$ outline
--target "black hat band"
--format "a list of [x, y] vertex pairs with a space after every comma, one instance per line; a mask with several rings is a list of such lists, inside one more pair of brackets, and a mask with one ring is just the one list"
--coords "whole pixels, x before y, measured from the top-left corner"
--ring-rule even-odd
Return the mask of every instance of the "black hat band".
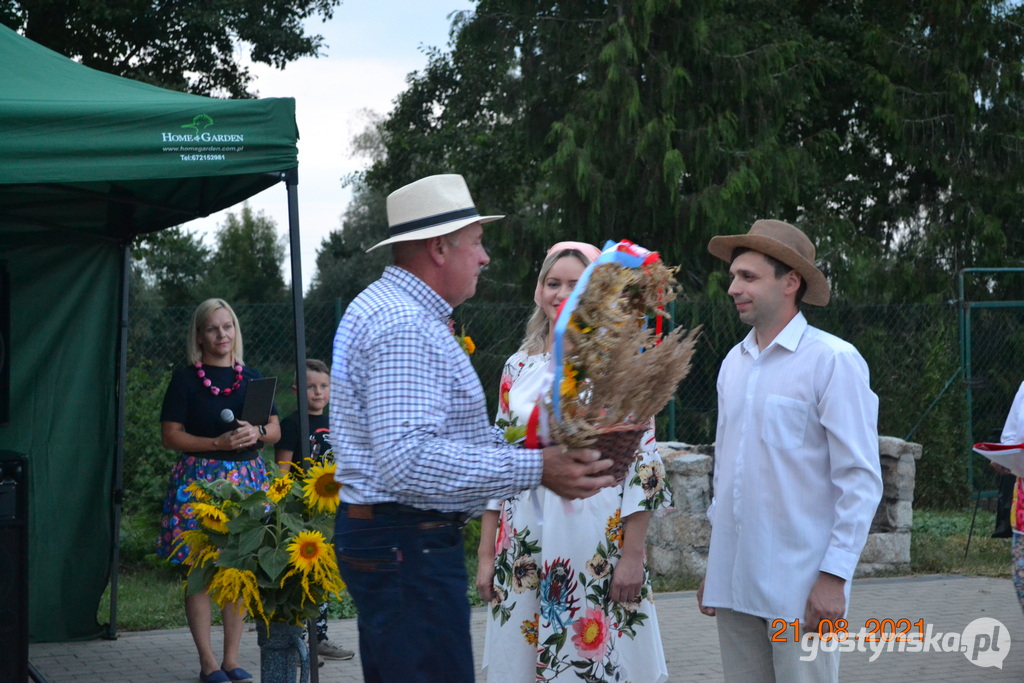
[[399, 224], [389, 227], [389, 236], [392, 237], [414, 231], [450, 222], [464, 218], [480, 216], [475, 206], [472, 206], [468, 208], [447, 212]]

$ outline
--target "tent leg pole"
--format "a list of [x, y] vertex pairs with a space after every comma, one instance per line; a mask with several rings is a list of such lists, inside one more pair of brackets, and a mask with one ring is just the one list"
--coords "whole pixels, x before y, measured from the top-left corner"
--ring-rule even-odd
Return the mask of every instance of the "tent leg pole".
[[[296, 371], [297, 409], [299, 421], [299, 435], [309, 435], [308, 397], [305, 367], [306, 363], [306, 351], [300, 241], [297, 188], [298, 182], [297, 168], [283, 173], [286, 185], [288, 202], [289, 238], [296, 360], [295, 365]], [[310, 659], [310, 683], [319, 683], [319, 675], [317, 657], [317, 636], [312, 619], [307, 624]], [[299, 464], [309, 457], [309, 439], [303, 437], [300, 441]]]
[[[297, 408], [299, 420], [299, 434], [309, 434], [308, 415], [308, 401], [305, 369], [306, 357], [306, 349], [302, 284], [301, 254], [297, 189], [297, 170], [294, 169], [283, 174], [286, 184], [288, 201], [289, 235], [295, 347], [296, 355], [296, 374]], [[308, 439], [301, 439], [301, 462], [310, 455]]]
[[126, 242], [123, 247], [122, 264], [121, 298], [119, 316], [118, 371], [116, 418], [116, 441], [113, 489], [113, 520], [111, 553], [110, 610], [109, 622], [105, 636], [108, 639], [116, 639], [118, 634], [117, 619], [119, 576], [119, 557], [121, 517], [123, 500], [123, 462], [126, 425], [127, 350], [128, 342], [131, 247], [130, 242]]

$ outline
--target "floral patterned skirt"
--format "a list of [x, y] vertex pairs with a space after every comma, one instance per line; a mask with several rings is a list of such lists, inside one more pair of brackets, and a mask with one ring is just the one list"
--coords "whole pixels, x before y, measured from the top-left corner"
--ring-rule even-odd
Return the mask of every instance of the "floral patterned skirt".
[[175, 541], [182, 532], [197, 528], [198, 523], [192, 513], [193, 498], [185, 490], [192, 482], [201, 479], [211, 482], [220, 479], [227, 479], [244, 491], [266, 490], [268, 477], [262, 457], [244, 461], [229, 461], [202, 458], [182, 453], [171, 472], [167, 496], [164, 503], [157, 549], [157, 554], [175, 563], [182, 563], [189, 553], [187, 547], [183, 547], [174, 552]]
[[620, 556], [622, 537], [622, 508], [638, 510], [637, 491], [627, 488], [624, 502], [622, 487], [608, 487], [589, 499], [568, 502], [541, 486], [502, 503], [496, 543], [495, 599], [489, 607], [484, 662], [488, 683], [559, 680], [655, 683], [667, 680], [667, 670], [649, 577], [645, 577], [639, 603], [618, 604], [608, 600], [612, 574]]

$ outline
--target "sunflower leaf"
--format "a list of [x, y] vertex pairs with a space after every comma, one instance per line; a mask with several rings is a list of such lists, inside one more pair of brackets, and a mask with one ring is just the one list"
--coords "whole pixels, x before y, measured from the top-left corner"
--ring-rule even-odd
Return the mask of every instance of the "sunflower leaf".
[[189, 595], [205, 592], [217, 568], [212, 563], [202, 567], [192, 567], [188, 575], [186, 586], [186, 593]]
[[227, 523], [227, 528], [232, 535], [243, 534], [250, 531], [255, 528], [263, 528], [263, 524], [261, 520], [253, 518], [247, 515], [240, 515]]
[[260, 566], [272, 581], [276, 581], [284, 571], [288, 564], [289, 560], [289, 555], [287, 551], [283, 549], [261, 548], [258, 554], [259, 562]]
[[240, 533], [238, 551], [241, 554], [248, 554], [254, 552], [260, 545], [265, 529], [261, 526], [254, 526]]

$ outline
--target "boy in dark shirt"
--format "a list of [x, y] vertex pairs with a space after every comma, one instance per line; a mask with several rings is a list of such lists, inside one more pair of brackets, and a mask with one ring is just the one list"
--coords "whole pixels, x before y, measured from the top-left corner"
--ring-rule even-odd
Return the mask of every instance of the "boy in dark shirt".
[[[328, 416], [326, 409], [330, 396], [330, 383], [329, 370], [324, 362], [316, 359], [308, 359], [306, 363], [308, 412], [309, 426], [310, 458], [314, 464], [333, 462], [333, 454], [329, 436]], [[275, 446], [275, 458], [282, 472], [288, 472], [294, 463], [298, 465], [295, 476], [299, 477], [309, 466], [309, 462], [295, 463], [295, 459], [301, 456], [301, 442], [299, 432], [299, 416], [297, 410], [281, 422], [281, 438]], [[292, 384], [293, 393], [297, 391], [297, 384]]]
[[[300, 477], [311, 464], [324, 464], [333, 462], [333, 452], [329, 437], [328, 415], [326, 409], [330, 396], [330, 371], [322, 360], [306, 359], [306, 372], [310, 451], [310, 461], [298, 463], [294, 461], [301, 456], [301, 437], [299, 431], [299, 416], [297, 411], [281, 422], [281, 438], [275, 448], [275, 459], [282, 471], [287, 472], [294, 466], [296, 470], [293, 476]], [[347, 660], [354, 656], [354, 652], [343, 648], [331, 641], [327, 636], [327, 621], [328, 603], [320, 606], [320, 615], [317, 621], [317, 648], [321, 658]], [[297, 392], [297, 386], [292, 384], [292, 389]]]

